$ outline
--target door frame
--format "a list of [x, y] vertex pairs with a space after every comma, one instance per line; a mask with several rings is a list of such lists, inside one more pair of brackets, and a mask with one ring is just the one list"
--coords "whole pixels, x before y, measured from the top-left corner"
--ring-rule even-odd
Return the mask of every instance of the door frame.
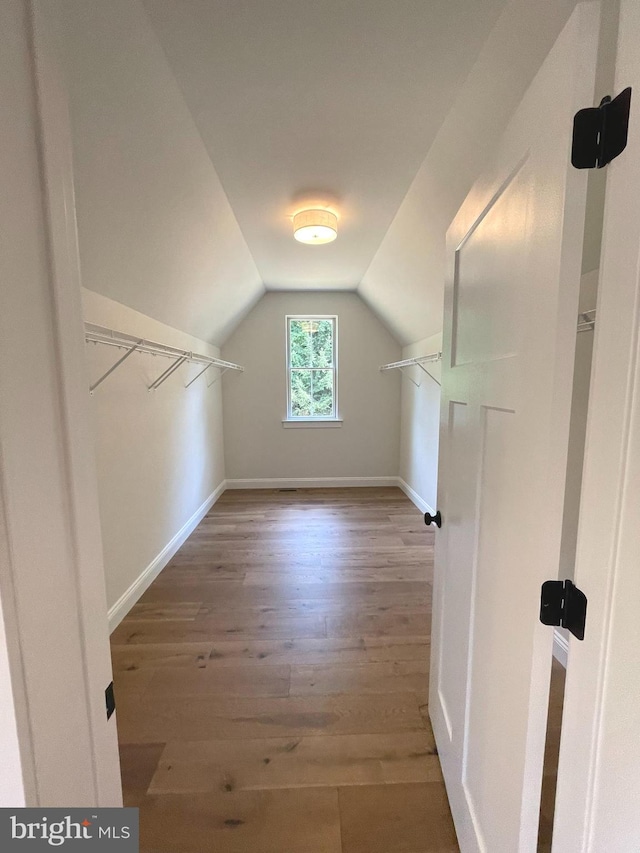
[[1, 806], [121, 806], [122, 802], [115, 715], [107, 721], [105, 691], [111, 679], [106, 598], [96, 475], [87, 391], [79, 259], [75, 212], [71, 136], [66, 89], [56, 46], [56, 32], [45, 0], [4, 0], [0, 13], [1, 62], [9, 84], [1, 105], [6, 122], [0, 223], [8, 238], [3, 278], [10, 283], [0, 294], [0, 399], [0, 602], [5, 623], [0, 645], [14, 700], [7, 713], [13, 719], [19, 758], [12, 766], [12, 778], [4, 780]]
[[[640, 412], [640, 198], [636, 190], [640, 185], [640, 63], [637, 56], [637, 37], [640, 32], [640, 8], [635, 0], [621, 0], [614, 95], [630, 84], [633, 88], [628, 147], [608, 168], [605, 210], [575, 572], [575, 582], [589, 598], [584, 642], [570, 636], [552, 850], [564, 853], [589, 853], [603, 849], [602, 840], [621, 853], [637, 850], [640, 839], [640, 818], [636, 804], [639, 788], [637, 733], [640, 728], [640, 708], [635, 690], [639, 673], [637, 619], [626, 602], [636, 600], [639, 544], [637, 510], [640, 499]], [[622, 771], [623, 784], [615, 785], [622, 764], [636, 761], [636, 773], [631, 778]]]

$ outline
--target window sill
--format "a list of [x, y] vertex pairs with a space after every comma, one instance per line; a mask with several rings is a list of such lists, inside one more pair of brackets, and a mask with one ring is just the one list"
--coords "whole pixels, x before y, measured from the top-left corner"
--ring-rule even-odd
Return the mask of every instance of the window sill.
[[285, 428], [337, 428], [342, 427], [343, 420], [339, 418], [334, 418], [314, 419], [311, 418], [307, 419], [282, 419], [282, 426]]

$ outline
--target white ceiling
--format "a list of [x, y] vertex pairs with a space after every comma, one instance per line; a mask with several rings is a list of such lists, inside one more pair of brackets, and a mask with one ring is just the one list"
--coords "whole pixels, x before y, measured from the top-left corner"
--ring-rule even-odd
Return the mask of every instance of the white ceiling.
[[359, 287], [359, 295], [384, 322], [401, 343], [409, 344], [442, 331], [444, 287], [446, 272], [446, 232], [458, 209], [495, 149], [506, 124], [571, 13], [576, 0], [510, 0], [484, 45], [470, 73], [453, 102], [418, 172]]
[[91, 3], [84, 0], [58, 0], [51, 6], [58, 23], [70, 103], [77, 218], [83, 286], [200, 339], [220, 345], [264, 293], [262, 281], [218, 177], [146, 13], [137, 0], [113, 0]]
[[[503, 0], [231, 0], [144, 0], [144, 5], [215, 168], [267, 289], [357, 289], [457, 94], [505, 4]], [[335, 206], [340, 217], [338, 241], [323, 247], [305, 247], [293, 241], [290, 216], [308, 202]]]
[[[162, 322], [219, 345], [226, 341], [267, 288], [277, 290], [355, 290], [403, 345], [417, 341], [441, 329], [446, 228], [573, 7], [575, 0], [404, 0], [111, 0], [107, 3], [58, 0], [53, 6], [70, 94], [76, 199], [84, 286]], [[341, 217], [337, 242], [308, 248], [293, 241], [290, 217], [305, 202], [334, 203]]]

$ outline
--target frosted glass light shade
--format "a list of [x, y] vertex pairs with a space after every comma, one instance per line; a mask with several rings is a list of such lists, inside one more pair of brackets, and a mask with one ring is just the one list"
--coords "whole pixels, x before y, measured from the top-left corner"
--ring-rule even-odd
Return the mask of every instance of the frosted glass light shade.
[[300, 211], [293, 218], [293, 224], [294, 236], [297, 241], [307, 244], [314, 245], [326, 244], [336, 239], [337, 235], [337, 216], [330, 211], [318, 209]]

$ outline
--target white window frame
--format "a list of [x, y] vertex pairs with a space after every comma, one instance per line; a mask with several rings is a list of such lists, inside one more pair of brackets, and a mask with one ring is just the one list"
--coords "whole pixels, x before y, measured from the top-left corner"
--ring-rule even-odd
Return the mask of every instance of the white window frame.
[[[338, 315], [310, 314], [285, 315], [285, 345], [286, 349], [285, 358], [286, 367], [287, 405], [286, 417], [283, 421], [283, 426], [287, 427], [306, 426], [342, 426], [342, 420], [339, 416], [338, 399]], [[290, 344], [290, 328], [291, 322], [296, 320], [331, 320], [333, 324], [333, 411], [331, 415], [325, 416], [293, 416], [291, 406], [291, 383]]]

